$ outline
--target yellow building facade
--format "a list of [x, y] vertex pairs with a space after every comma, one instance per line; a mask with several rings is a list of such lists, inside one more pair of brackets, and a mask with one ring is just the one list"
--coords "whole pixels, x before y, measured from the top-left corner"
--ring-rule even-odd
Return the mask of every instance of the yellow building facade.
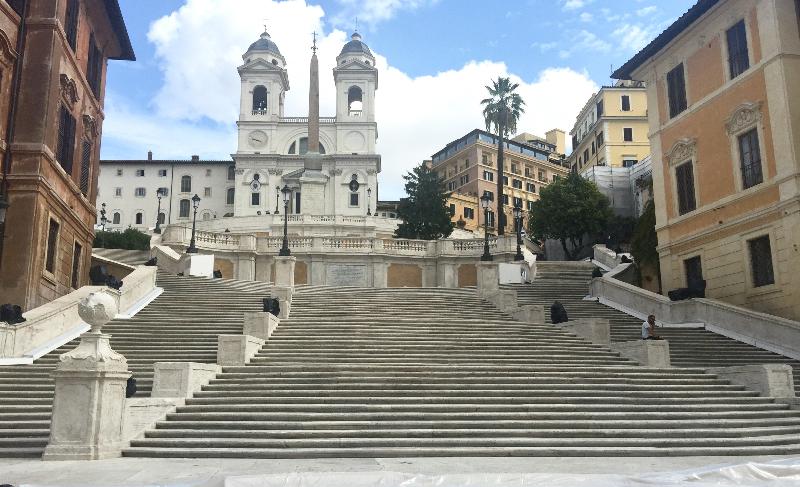
[[591, 96], [579, 114], [571, 132], [573, 150], [568, 159], [569, 167], [580, 173], [593, 166], [630, 167], [650, 154], [650, 144], [648, 136], [647, 101], [646, 88], [642, 82], [634, 81], [620, 81], [614, 86], [606, 86]]
[[705, 282], [707, 296], [790, 319], [800, 318], [800, 0], [708, 0], [699, 2], [645, 48], [614, 73], [614, 77], [646, 82], [659, 253], [664, 291]]
[[[482, 211], [464, 214], [464, 203], [469, 196], [477, 203], [478, 197], [488, 191], [497, 202], [497, 165], [498, 139], [495, 135], [477, 129], [450, 143], [433, 155], [429, 164], [443, 182], [447, 191], [454, 194], [448, 204], [456, 206], [452, 221], [457, 224], [460, 217], [465, 220], [465, 229], [483, 227], [485, 218]], [[530, 143], [512, 139], [505, 142], [504, 160], [503, 209], [506, 215], [507, 231], [514, 231], [512, 212], [514, 204], [519, 204], [527, 212], [534, 201], [538, 200], [541, 188], [568, 174], [568, 169], [562, 154], [556, 153], [556, 144], [539, 139]], [[496, 232], [496, 203], [489, 212], [488, 227], [490, 232]]]

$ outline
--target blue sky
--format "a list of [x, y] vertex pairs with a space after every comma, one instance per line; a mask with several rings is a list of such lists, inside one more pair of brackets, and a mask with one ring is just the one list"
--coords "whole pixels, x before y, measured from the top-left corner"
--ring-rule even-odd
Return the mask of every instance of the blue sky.
[[528, 0], [487, 2], [475, 0], [208, 0], [119, 0], [138, 61], [110, 61], [102, 158], [142, 158], [150, 148], [157, 158], [187, 158], [193, 153], [205, 158], [227, 158], [235, 149], [235, 122], [238, 111], [238, 76], [235, 69], [245, 48], [259, 36], [264, 22], [287, 59], [291, 86], [287, 99], [287, 115], [306, 114], [308, 60], [311, 31], [321, 32], [320, 46], [322, 115], [333, 113], [333, 92], [330, 72], [335, 56], [352, 31], [357, 16], [363, 38], [377, 56], [380, 79], [376, 109], [380, 135], [377, 148], [382, 155], [382, 200], [403, 195], [401, 175], [450, 141], [481, 125], [479, 102], [486, 84], [497, 75], [509, 75], [521, 84], [520, 90], [529, 105], [518, 129], [539, 134], [556, 127], [569, 131], [580, 108], [599, 85], [610, 83], [609, 74], [692, 5], [690, 0]]

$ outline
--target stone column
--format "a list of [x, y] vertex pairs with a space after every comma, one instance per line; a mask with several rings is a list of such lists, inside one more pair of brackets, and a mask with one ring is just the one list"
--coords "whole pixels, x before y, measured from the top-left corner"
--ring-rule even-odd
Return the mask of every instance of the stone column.
[[275, 266], [275, 286], [294, 288], [294, 274], [296, 259], [294, 256], [274, 256]]
[[93, 460], [118, 457], [124, 444], [123, 434], [126, 384], [130, 374], [125, 357], [113, 351], [109, 343], [110, 335], [101, 333], [101, 327], [115, 316], [118, 310], [114, 299], [102, 290], [88, 295], [79, 304], [79, 316], [91, 326], [91, 331], [84, 334], [78, 347], [60, 357], [60, 363], [52, 374], [55, 381], [55, 390], [49, 442], [43, 454], [43, 460]]

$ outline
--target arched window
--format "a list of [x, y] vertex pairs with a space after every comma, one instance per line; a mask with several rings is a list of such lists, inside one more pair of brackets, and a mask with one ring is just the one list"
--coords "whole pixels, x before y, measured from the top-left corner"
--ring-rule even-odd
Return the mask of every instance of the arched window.
[[181, 191], [182, 192], [186, 193], [191, 192], [191, 176], [186, 175], [181, 177]]
[[[299, 144], [299, 155], [307, 154], [308, 150], [308, 137], [302, 137], [291, 144], [288, 151], [288, 154], [297, 154], [297, 147]], [[319, 148], [319, 154], [327, 154], [324, 146], [320, 141]]]
[[226, 200], [226, 204], [231, 205], [235, 204], [234, 203], [235, 193], [235, 189], [230, 187], [227, 191]]
[[253, 93], [253, 105], [252, 107], [254, 115], [262, 115], [267, 113], [267, 91], [266, 87], [259, 85], [254, 88]]
[[190, 200], [188, 199], [181, 199], [179, 205], [179, 217], [183, 218], [187, 218], [189, 217], [190, 209]]
[[356, 86], [351, 86], [348, 91], [348, 103], [349, 115], [354, 116], [360, 116], [362, 111], [363, 105], [363, 93], [360, 87]]
[[141, 212], [137, 212], [135, 216], [135, 224], [138, 225], [142, 225], [143, 221], [143, 215]]
[[206, 221], [211, 219], [211, 213], [207, 212], [204, 212], [202, 215], [202, 220]]
[[230, 166], [228, 167], [227, 178], [229, 180], [234, 180], [235, 178], [235, 166]]
[[112, 224], [119, 225], [121, 222], [121, 215], [119, 212], [115, 212], [113, 215], [112, 220]]
[[164, 224], [165, 222], [165, 213], [161, 212], [158, 216], [158, 223], [160, 224]]

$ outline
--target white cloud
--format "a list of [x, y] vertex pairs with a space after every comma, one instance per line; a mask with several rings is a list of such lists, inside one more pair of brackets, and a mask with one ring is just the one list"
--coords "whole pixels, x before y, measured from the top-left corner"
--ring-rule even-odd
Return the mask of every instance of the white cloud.
[[[133, 107], [113, 91], [109, 94], [104, 134], [113, 144], [116, 152], [108, 156], [137, 158], [151, 148], [157, 157], [187, 157], [191, 154], [200, 154], [202, 158], [225, 157], [236, 150], [235, 125], [239, 109], [239, 78], [235, 68], [242, 63], [241, 54], [262, 30], [261, 19], [268, 18], [270, 34], [286, 58], [291, 87], [286, 98], [286, 115], [307, 114], [310, 32], [321, 32], [325, 19], [323, 10], [299, 0], [278, 3], [270, 0], [239, 0], [233, 5], [227, 0], [188, 0], [185, 6], [153, 23], [148, 37], [155, 46], [158, 63], [164, 77], [163, 84], [150, 107]], [[378, 151], [382, 156], [381, 199], [393, 199], [403, 195], [402, 175], [448, 143], [475, 128], [484, 126], [479, 101], [486, 96], [484, 85], [497, 76], [510, 76], [520, 83], [519, 91], [527, 103], [527, 111], [518, 124], [520, 130], [541, 134], [552, 128], [569, 129], [586, 99], [597, 87], [587, 74], [564, 68], [545, 69], [534, 81], [520, 80], [502, 62], [472, 61], [459, 68], [424, 76], [412, 77], [392, 66], [388, 60], [376, 52], [376, 63], [380, 73], [380, 85], [376, 95], [376, 111], [379, 130]], [[323, 33], [318, 42], [321, 78], [320, 110], [323, 116], [335, 112], [335, 91], [331, 74], [336, 56], [347, 38], [346, 32], [335, 30]]]
[[379, 22], [391, 19], [399, 10], [413, 10], [436, 3], [439, 0], [337, 0], [342, 7], [342, 11], [337, 14], [334, 18], [334, 25], [341, 26], [345, 26], [351, 28], [356, 18], [361, 22], [374, 25]]
[[565, 0], [564, 2], [563, 9], [567, 11], [580, 9], [592, 2], [594, 0]]
[[636, 10], [636, 14], [641, 17], [647, 16], [652, 14], [658, 11], [658, 7], [657, 7], [653, 5], [652, 6], [644, 7], [640, 9]]
[[639, 51], [644, 47], [658, 34], [660, 25], [643, 26], [635, 24], [624, 23], [613, 31], [612, 36], [618, 40], [621, 49], [631, 51]]
[[549, 42], [545, 43], [535, 42], [531, 44], [532, 49], [533, 48], [537, 48], [543, 53], [547, 52], [552, 50], [558, 46], [558, 42]]
[[593, 15], [590, 13], [586, 12], [582, 12], [579, 16], [580, 21], [585, 22], [591, 22], [593, 19]]
[[596, 34], [582, 29], [578, 34], [575, 43], [575, 47], [579, 49], [584, 49], [592, 51], [607, 52], [611, 49], [611, 44], [608, 42], [600, 38]]

